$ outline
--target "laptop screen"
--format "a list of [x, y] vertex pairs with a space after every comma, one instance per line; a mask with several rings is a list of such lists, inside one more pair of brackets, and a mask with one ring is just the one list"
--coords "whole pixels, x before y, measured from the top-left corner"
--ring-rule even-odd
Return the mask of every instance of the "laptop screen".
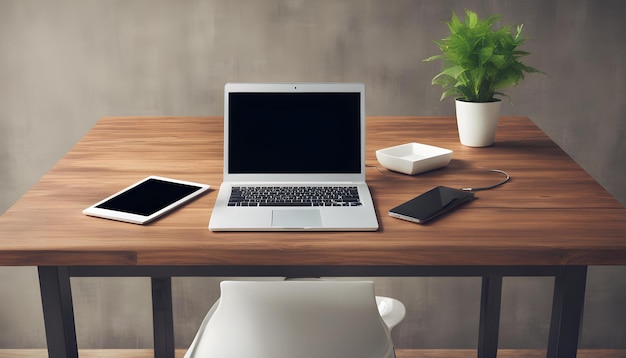
[[361, 169], [361, 103], [360, 93], [344, 92], [337, 93], [315, 92], [285, 93], [270, 93], [230, 92], [229, 97], [228, 166], [230, 174], [281, 173], [360, 173]]

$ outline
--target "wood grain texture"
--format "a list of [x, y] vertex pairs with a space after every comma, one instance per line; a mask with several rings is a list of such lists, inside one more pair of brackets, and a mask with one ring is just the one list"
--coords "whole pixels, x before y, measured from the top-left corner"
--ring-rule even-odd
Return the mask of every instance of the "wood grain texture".
[[[324, 266], [355, 265], [626, 265], [626, 210], [526, 117], [502, 117], [494, 146], [486, 148], [463, 147], [459, 142], [453, 117], [368, 117], [366, 151], [367, 176], [381, 226], [377, 232], [237, 233], [214, 233], [206, 229], [223, 172], [223, 121], [221, 117], [110, 117], [101, 119], [87, 135], [8, 211], [0, 219], [0, 265], [320, 265]], [[141, 226], [88, 217], [81, 213], [84, 208], [148, 175], [158, 175], [211, 184], [212, 188], [208, 193], [152, 224]], [[501, 176], [487, 169], [503, 169], [511, 175], [512, 181], [494, 190], [478, 192], [477, 199], [441, 219], [423, 226], [388, 217], [389, 209], [437, 185], [456, 187], [484, 186], [501, 180]], [[418, 142], [447, 148], [454, 151], [452, 163], [444, 168], [413, 177], [378, 169], [374, 150], [407, 142]]]

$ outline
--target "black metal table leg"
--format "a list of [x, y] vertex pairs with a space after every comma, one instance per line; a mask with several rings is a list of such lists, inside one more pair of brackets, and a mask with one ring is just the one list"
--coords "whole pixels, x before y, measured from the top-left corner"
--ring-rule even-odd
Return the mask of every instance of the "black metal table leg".
[[576, 357], [577, 352], [579, 335], [582, 324], [582, 317], [584, 305], [587, 271], [587, 266], [565, 266], [563, 271], [555, 276], [555, 281], [552, 314], [547, 356], [549, 358], [569, 358]]
[[78, 353], [70, 281], [69, 271], [67, 267], [45, 266], [39, 266], [38, 270], [41, 295], [48, 352], [49, 358], [78, 358]]
[[479, 329], [478, 354], [478, 358], [495, 358], [497, 354], [500, 317], [502, 286], [503, 275], [491, 274], [482, 277], [482, 284], [480, 314]]
[[[502, 287], [503, 276], [555, 276], [553, 306], [547, 357], [552, 358], [575, 357], [576, 353], [583, 312], [587, 270], [587, 266], [568, 266], [454, 267], [449, 267], [416, 267], [411, 270], [398, 269], [356, 272], [349, 269], [329, 274], [340, 276], [358, 276], [366, 272], [371, 276], [458, 276], [482, 276], [482, 281], [478, 357], [496, 357], [498, 345]], [[152, 277], [154, 344], [155, 358], [174, 358], [174, 339], [171, 276], [243, 276], [252, 272], [249, 266], [243, 270], [228, 267], [112, 266], [39, 267], [39, 275], [49, 356], [53, 358], [78, 358], [70, 282], [70, 276], [85, 277]], [[252, 270], [260, 276], [315, 276], [324, 269], [307, 267], [304, 274], [300, 267], [273, 267], [268, 270], [264, 268]]]
[[175, 349], [174, 340], [173, 317], [172, 300], [171, 277], [153, 277], [151, 281], [152, 285], [153, 322], [154, 338], [154, 358], [174, 358]]

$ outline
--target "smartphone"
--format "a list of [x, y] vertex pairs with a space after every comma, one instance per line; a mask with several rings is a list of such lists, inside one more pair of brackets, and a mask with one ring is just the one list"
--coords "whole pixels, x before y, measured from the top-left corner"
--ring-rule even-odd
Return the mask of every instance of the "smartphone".
[[474, 199], [475, 196], [473, 192], [465, 191], [460, 190], [443, 186], [438, 186], [400, 205], [389, 210], [389, 215], [393, 217], [414, 222], [419, 224], [423, 224], [442, 214], [447, 212], [468, 201]]

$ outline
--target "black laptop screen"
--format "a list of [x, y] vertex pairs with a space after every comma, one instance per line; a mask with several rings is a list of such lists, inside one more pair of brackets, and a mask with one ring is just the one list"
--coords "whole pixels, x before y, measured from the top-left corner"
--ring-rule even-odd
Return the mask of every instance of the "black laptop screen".
[[361, 173], [361, 114], [360, 93], [229, 93], [228, 170], [231, 174], [278, 173]]

